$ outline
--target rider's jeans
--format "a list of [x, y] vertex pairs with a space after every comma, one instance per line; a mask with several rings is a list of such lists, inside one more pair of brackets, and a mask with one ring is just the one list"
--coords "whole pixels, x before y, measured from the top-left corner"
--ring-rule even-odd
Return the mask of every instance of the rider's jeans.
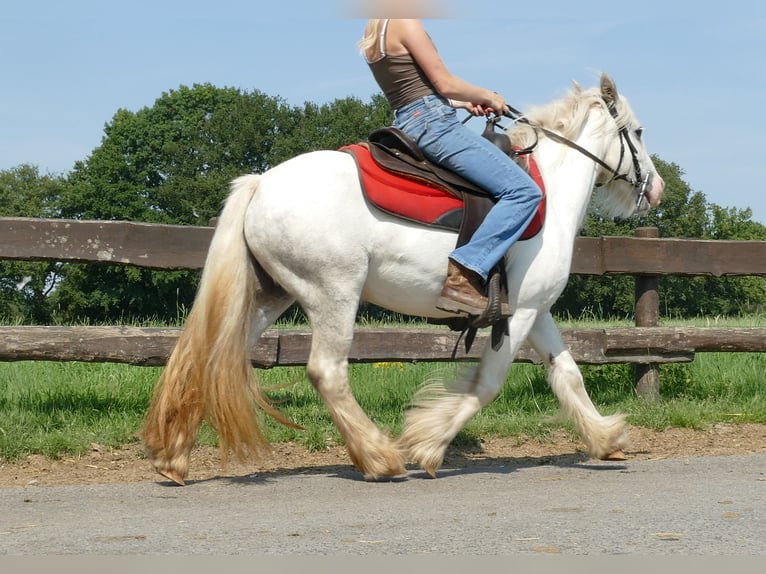
[[532, 219], [542, 198], [542, 193], [530, 176], [490, 141], [473, 131], [458, 120], [455, 109], [449, 106], [446, 99], [436, 94], [419, 99], [395, 111], [393, 124], [414, 139], [426, 157], [438, 164], [457, 173], [494, 196], [498, 200], [469, 242], [453, 251], [450, 258], [467, 268], [479, 273], [485, 280], [494, 265], [500, 261], [513, 244], [517, 241]]

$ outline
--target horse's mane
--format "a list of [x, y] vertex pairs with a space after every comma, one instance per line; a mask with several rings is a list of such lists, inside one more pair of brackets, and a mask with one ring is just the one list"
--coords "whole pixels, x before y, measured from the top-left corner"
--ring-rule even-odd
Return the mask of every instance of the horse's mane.
[[[523, 116], [530, 123], [518, 122], [506, 131], [515, 146], [523, 147], [533, 146], [541, 138], [546, 137], [540, 132], [534, 130], [533, 126], [540, 126], [557, 133], [567, 139], [576, 139], [585, 121], [594, 107], [601, 107], [606, 111], [606, 104], [598, 87], [584, 89], [577, 82], [573, 82], [573, 86], [566, 95], [552, 102], [530, 108]], [[630, 195], [603, 193], [604, 188], [600, 188], [595, 197], [596, 201], [606, 214], [613, 216], [628, 216], [635, 210]], [[617, 113], [614, 119], [619, 129], [632, 121], [632, 111], [624, 97], [620, 97], [617, 106]], [[616, 135], [617, 131], [609, 113], [599, 114], [599, 123], [591, 125], [599, 135]]]
[[[531, 125], [541, 126], [553, 131], [568, 139], [575, 138], [587, 116], [594, 106], [606, 107], [599, 88], [584, 89], [575, 81], [572, 87], [566, 95], [550, 103], [530, 108], [524, 115]], [[524, 123], [518, 123], [507, 131], [515, 145], [525, 147], [534, 143], [539, 136], [530, 126]], [[630, 112], [628, 106], [619, 105], [616, 121], [620, 128], [629, 120]], [[609, 125], [605, 120], [600, 128], [605, 131]]]

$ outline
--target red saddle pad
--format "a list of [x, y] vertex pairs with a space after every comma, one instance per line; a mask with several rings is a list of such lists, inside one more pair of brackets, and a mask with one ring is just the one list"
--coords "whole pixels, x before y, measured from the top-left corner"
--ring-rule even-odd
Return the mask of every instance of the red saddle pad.
[[[463, 201], [437, 185], [417, 179], [410, 178], [384, 170], [373, 159], [367, 146], [353, 144], [339, 149], [350, 152], [356, 159], [363, 189], [369, 201], [381, 210], [399, 217], [426, 225], [440, 227], [458, 231], [463, 205]], [[525, 156], [529, 174], [542, 190], [543, 198], [537, 212], [520, 239], [529, 239], [539, 232], [544, 222], [546, 206], [544, 183], [536, 163], [530, 156]]]

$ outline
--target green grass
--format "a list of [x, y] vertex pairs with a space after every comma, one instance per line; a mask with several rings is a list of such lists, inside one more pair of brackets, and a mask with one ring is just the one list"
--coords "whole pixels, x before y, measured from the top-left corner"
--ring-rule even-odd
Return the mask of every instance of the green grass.
[[[53, 457], [86, 452], [94, 443], [115, 448], [134, 441], [161, 369], [114, 364], [19, 362], [0, 364], [0, 460], [13, 460], [34, 452]], [[743, 422], [766, 423], [766, 354], [738, 353], [699, 353], [693, 363], [663, 365], [660, 370], [661, 401], [650, 404], [636, 397], [633, 386], [633, 368], [629, 365], [581, 366], [589, 393], [602, 414], [627, 413], [629, 424], [653, 428], [683, 427], [702, 428], [719, 422]], [[455, 439], [457, 444], [471, 444], [483, 438], [522, 435], [544, 439], [555, 429], [572, 427], [559, 419], [558, 403], [548, 387], [542, 366], [515, 363], [498, 398], [474, 417]], [[405, 410], [419, 384], [436, 376], [451, 378], [468, 365], [433, 363], [382, 363], [351, 366], [352, 388], [362, 407], [379, 426], [399, 434]], [[286, 367], [259, 371], [259, 378], [281, 410], [305, 430], [292, 429], [268, 420], [268, 437], [275, 442], [295, 441], [317, 450], [342, 442], [325, 408], [307, 380], [303, 367]], [[216, 444], [216, 435], [204, 426], [199, 439], [200, 444]], [[617, 326], [589, 322], [587, 326]], [[762, 319], [757, 319], [755, 325], [763, 325]]]

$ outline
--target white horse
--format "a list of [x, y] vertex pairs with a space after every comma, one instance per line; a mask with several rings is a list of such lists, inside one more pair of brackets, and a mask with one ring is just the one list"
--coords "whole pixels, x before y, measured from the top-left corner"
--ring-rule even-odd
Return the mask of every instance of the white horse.
[[293, 158], [260, 175], [245, 175], [235, 180], [212, 239], [194, 305], [159, 381], [141, 433], [148, 456], [157, 472], [181, 485], [187, 475], [190, 455], [203, 418], [218, 431], [223, 450], [244, 456], [267, 445], [260, 425], [264, 411], [288, 423], [260, 392], [248, 355], [252, 345], [292, 303], [299, 303], [310, 321], [313, 337], [306, 371], [342, 435], [351, 459], [367, 480], [403, 474], [409, 459], [433, 476], [442, 463], [448, 445], [470, 418], [496, 397], [522, 343], [528, 339], [547, 367], [548, 381], [564, 412], [572, 419], [591, 457], [606, 458], [626, 447], [623, 415], [601, 416], [587, 394], [581, 374], [562, 338], [549, 310], [567, 284], [575, 241], [595, 188], [602, 192], [613, 215], [627, 216], [659, 204], [664, 185], [642, 141], [642, 129], [627, 101], [618, 94], [612, 79], [603, 74], [599, 88], [584, 89], [575, 83], [567, 96], [525, 114], [529, 124], [519, 123], [508, 132], [515, 144], [523, 146], [537, 142], [533, 152], [547, 189], [547, 218], [540, 234], [514, 245], [505, 256], [509, 303], [514, 311], [499, 350], [487, 344], [478, 367], [463, 380], [428, 385], [421, 390], [406, 415], [402, 435], [395, 440], [379, 429], [362, 410], [350, 390], [347, 357], [353, 340], [356, 312], [362, 299], [402, 314], [434, 318], [451, 316], [435, 307], [446, 275], [448, 255], [455, 246], [456, 234], [403, 221], [371, 207], [363, 196], [353, 157], [340, 151], [316, 151]]

